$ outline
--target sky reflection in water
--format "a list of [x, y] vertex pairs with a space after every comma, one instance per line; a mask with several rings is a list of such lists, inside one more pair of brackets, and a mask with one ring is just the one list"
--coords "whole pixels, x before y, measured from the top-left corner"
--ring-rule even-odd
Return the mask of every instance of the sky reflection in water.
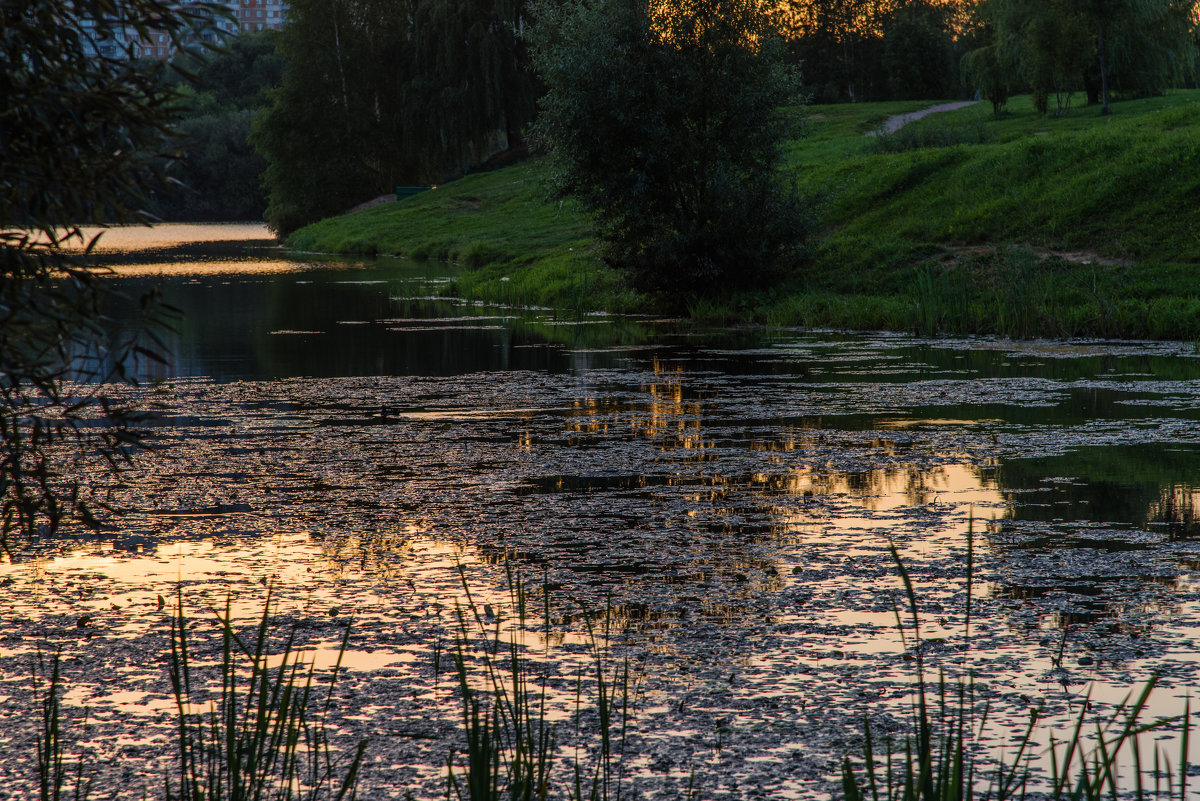
[[[882, 727], [899, 729], [913, 671], [894, 621], [903, 595], [887, 545], [894, 541], [917, 584], [928, 663], [955, 676], [974, 669], [997, 722], [1017, 725], [1042, 698], [1060, 722], [1093, 681], [1092, 700], [1112, 704], [1156, 669], [1164, 673], [1154, 711], [1169, 714], [1195, 679], [1197, 624], [1200, 366], [1195, 349], [1175, 344], [1027, 343], [791, 332], [689, 331], [667, 321], [617, 321], [428, 299], [453, 266], [399, 261], [363, 264], [287, 259], [262, 243], [233, 260], [226, 244], [199, 255], [160, 233], [140, 254], [120, 256], [116, 280], [133, 295], [158, 280], [184, 315], [159, 384], [126, 393], [156, 408], [155, 432], [164, 448], [119, 478], [97, 474], [91, 486], [123, 510], [106, 536], [56, 556], [67, 542], [40, 543], [40, 555], [0, 566], [5, 639], [0, 644], [0, 714], [17, 715], [27, 701], [28, 661], [37, 642], [62, 646], [78, 683], [68, 700], [92, 705], [98, 729], [118, 733], [128, 717], [166, 726], [160, 652], [168, 607], [179, 587], [195, 615], [232, 597], [236, 614], [251, 621], [272, 583], [283, 619], [305, 621], [306, 645], [325, 655], [346, 619], [355, 618], [349, 690], [370, 701], [343, 723], [373, 733], [378, 772], [366, 777], [374, 798], [433, 784], [454, 719], [445, 676], [434, 675], [431, 653], [453, 637], [462, 566], [476, 603], [506, 609], [505, 563], [552, 590], [553, 656], [563, 677], [581, 664], [583, 615], [609, 606], [626, 630], [617, 640], [647, 671], [639, 727], [640, 778], [648, 790], [682, 784], [694, 768], [710, 796], [817, 793], [851, 744], [865, 707]], [[975, 535], [977, 566], [970, 652], [963, 653], [967, 530]], [[128, 763], [158, 759], [152, 746], [117, 740]], [[17, 747], [29, 733], [0, 731], [0, 748]], [[520, 638], [536, 652], [546, 647], [535, 625]]]

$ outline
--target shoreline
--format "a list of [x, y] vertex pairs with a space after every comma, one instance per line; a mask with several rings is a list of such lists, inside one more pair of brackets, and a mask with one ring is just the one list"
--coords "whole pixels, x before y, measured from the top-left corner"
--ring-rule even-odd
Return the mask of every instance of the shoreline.
[[[1200, 149], [1188, 132], [1200, 119], [1200, 90], [1116, 104], [1117, 114], [1103, 119], [1087, 108], [1059, 120], [1034, 114], [1029, 97], [1014, 98], [999, 119], [980, 103], [927, 116], [883, 137], [864, 136], [891, 119], [919, 112], [923, 104], [887, 103], [821, 107], [800, 111], [807, 136], [786, 146], [786, 169], [819, 222], [806, 259], [778, 285], [743, 293], [702, 292], [688, 302], [688, 316], [696, 322], [954, 334], [992, 334], [1013, 337], [1200, 340], [1200, 251], [1200, 210], [1186, 199], [1200, 191]], [[287, 238], [291, 249], [355, 255], [389, 255], [456, 262], [466, 271], [445, 292], [491, 302], [560, 307], [577, 311], [654, 312], [654, 299], [633, 293], [625, 277], [605, 265], [585, 215], [569, 202], [548, 202], [535, 160], [453, 181], [421, 196], [314, 223]]]

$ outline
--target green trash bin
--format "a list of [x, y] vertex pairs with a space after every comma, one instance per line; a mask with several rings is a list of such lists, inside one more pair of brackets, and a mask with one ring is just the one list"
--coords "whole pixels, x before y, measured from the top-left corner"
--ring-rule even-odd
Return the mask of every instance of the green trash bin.
[[399, 201], [412, 197], [422, 192], [432, 189], [434, 187], [428, 186], [396, 186], [396, 200]]

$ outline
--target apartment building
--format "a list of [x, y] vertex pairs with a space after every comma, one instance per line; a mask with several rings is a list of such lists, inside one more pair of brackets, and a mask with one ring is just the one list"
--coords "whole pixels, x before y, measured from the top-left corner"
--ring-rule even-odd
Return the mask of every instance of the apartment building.
[[[95, 55], [110, 58], [150, 58], [164, 60], [172, 56], [177, 48], [165, 31], [149, 31], [146, 36], [139, 36], [131, 26], [107, 18], [104, 25], [83, 23], [89, 32], [90, 46]], [[211, 41], [240, 33], [279, 29], [285, 21], [289, 0], [220, 0], [229, 10], [229, 17], [214, 16], [209, 26], [195, 34], [204, 40]], [[189, 0], [180, 0], [183, 5], [189, 5]]]
[[230, 4], [236, 14], [239, 30], [245, 32], [254, 32], [280, 28], [285, 20], [288, 4], [287, 0], [230, 0]]

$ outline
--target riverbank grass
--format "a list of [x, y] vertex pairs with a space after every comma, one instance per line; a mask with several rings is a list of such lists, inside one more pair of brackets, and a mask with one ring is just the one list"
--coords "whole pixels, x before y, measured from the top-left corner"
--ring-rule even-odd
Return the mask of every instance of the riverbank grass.
[[[786, 283], [769, 291], [724, 295], [712, 291], [694, 305], [692, 316], [705, 322], [758, 322], [772, 325], [1040, 336], [1087, 336], [1200, 339], [1200, 210], [1191, 199], [1200, 195], [1200, 142], [1193, 133], [1200, 120], [1200, 90], [1113, 104], [1114, 115], [1103, 117], [1090, 107], [1074, 107], [1061, 117], [1036, 114], [1028, 97], [1015, 97], [998, 117], [986, 103], [928, 116], [889, 135], [871, 136], [889, 116], [919, 110], [929, 103], [895, 103], [816, 106], [795, 113], [803, 116], [804, 137], [786, 145], [786, 164], [807, 203], [817, 211], [820, 228], [809, 260]], [[534, 162], [473, 175], [416, 198], [317, 223], [288, 238], [291, 248], [346, 253], [384, 253], [457, 261], [466, 270], [451, 291], [484, 300], [610, 311], [640, 310], [646, 302], [626, 289], [620, 275], [602, 265], [585, 216], [570, 204], [547, 201]]]
[[589, 310], [601, 307], [612, 312], [633, 311], [640, 301], [616, 273], [601, 264], [588, 219], [571, 201], [549, 201], [536, 160], [505, 168], [478, 173], [403, 200], [320, 221], [293, 233], [287, 240], [288, 247], [303, 251], [371, 255], [396, 255], [420, 261], [433, 260], [456, 262], [465, 270], [446, 290], [446, 294], [515, 305], [537, 305]]

